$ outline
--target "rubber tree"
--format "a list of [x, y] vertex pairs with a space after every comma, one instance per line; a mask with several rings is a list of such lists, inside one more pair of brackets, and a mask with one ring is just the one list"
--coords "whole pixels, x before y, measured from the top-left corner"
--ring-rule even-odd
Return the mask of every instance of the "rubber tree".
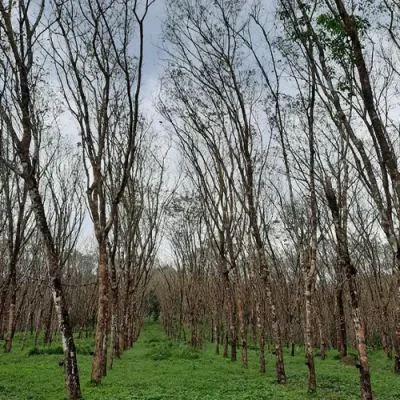
[[2, 88], [0, 98], [0, 118], [13, 145], [18, 161], [17, 165], [9, 159], [3, 161], [24, 180], [31, 204], [37, 227], [40, 233], [45, 253], [49, 278], [54, 302], [58, 317], [64, 352], [65, 366], [65, 377], [68, 399], [76, 400], [81, 398], [78, 368], [72, 329], [61, 278], [61, 262], [48, 221], [48, 214], [45, 209], [43, 197], [39, 183], [40, 175], [40, 139], [44, 129], [44, 118], [49, 99], [40, 95], [48, 93], [43, 87], [43, 59], [39, 44], [42, 39], [43, 30], [41, 24], [46, 24], [44, 19], [45, 1], [40, 2], [37, 7], [30, 2], [21, 1], [17, 3], [0, 1], [0, 21], [1, 43], [0, 41]]
[[[111, 1], [53, 2], [53, 9], [56, 20], [51, 37], [53, 50], [52, 56], [59, 79], [60, 86], [72, 117], [76, 121], [79, 131], [87, 184], [87, 199], [97, 241], [99, 257], [98, 268], [98, 287], [99, 291], [95, 348], [92, 366], [92, 380], [99, 384], [102, 377], [106, 375], [107, 357], [107, 338], [109, 315], [109, 256], [107, 246], [107, 241], [118, 211], [136, 155], [138, 133], [143, 127], [140, 102], [141, 96], [144, 50], [144, 24], [149, 9], [154, 1], [147, 0], [142, 3], [132, 0], [117, 2]], [[112, 190], [106, 190], [107, 179], [112, 176]]]

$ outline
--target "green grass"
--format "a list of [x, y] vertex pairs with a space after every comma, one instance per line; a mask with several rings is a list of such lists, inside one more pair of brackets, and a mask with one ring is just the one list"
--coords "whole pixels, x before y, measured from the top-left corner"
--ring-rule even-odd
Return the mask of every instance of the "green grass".
[[[205, 351], [197, 351], [182, 343], [171, 342], [163, 333], [158, 324], [147, 324], [144, 332], [133, 348], [122, 355], [121, 359], [115, 361], [113, 370], [109, 370], [101, 386], [93, 386], [90, 382], [91, 358], [90, 354], [93, 344], [89, 339], [77, 340], [78, 358], [83, 396], [85, 400], [242, 400], [250, 399], [259, 400], [301, 400], [305, 399], [344, 400], [360, 399], [358, 370], [353, 366], [343, 366], [336, 358], [336, 351], [328, 352], [327, 360], [316, 359], [317, 380], [318, 390], [316, 394], [307, 394], [307, 371], [300, 347], [295, 358], [285, 354], [285, 360], [288, 382], [284, 385], [275, 384], [274, 365], [274, 356], [267, 354], [267, 372], [264, 376], [258, 372], [258, 356], [256, 351], [249, 351], [249, 369], [242, 368], [240, 360], [236, 363], [215, 355], [211, 343]], [[59, 341], [54, 342], [48, 351], [41, 347], [33, 351], [31, 342], [27, 343], [26, 350], [20, 352], [21, 338], [17, 335], [12, 353], [8, 354], [0, 353], [0, 400], [61, 400], [65, 399], [63, 368], [57, 365], [61, 358]], [[383, 352], [370, 353], [372, 381], [375, 400], [400, 400], [400, 377], [396, 377], [392, 371], [392, 362], [386, 360]]]

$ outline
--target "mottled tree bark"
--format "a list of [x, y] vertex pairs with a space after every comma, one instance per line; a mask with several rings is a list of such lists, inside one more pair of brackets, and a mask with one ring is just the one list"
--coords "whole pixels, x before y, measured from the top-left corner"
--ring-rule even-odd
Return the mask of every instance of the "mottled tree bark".
[[373, 397], [372, 392], [365, 337], [365, 333], [361, 318], [359, 306], [359, 299], [356, 286], [355, 278], [357, 271], [351, 261], [348, 247], [347, 230], [347, 200], [346, 195], [347, 191], [348, 179], [347, 169], [345, 166], [344, 187], [342, 195], [341, 214], [338, 202], [330, 180], [326, 178], [325, 185], [325, 192], [329, 207], [331, 211], [334, 223], [337, 240], [337, 249], [339, 261], [339, 267], [346, 275], [350, 293], [350, 300], [352, 316], [355, 332], [355, 343], [358, 351], [359, 359], [360, 380], [361, 396], [362, 400], [372, 400]]
[[[397, 158], [393, 151], [393, 147], [391, 143], [385, 127], [380, 117], [375, 104], [373, 92], [370, 79], [369, 70], [366, 64], [363, 53], [363, 47], [360, 40], [357, 27], [354, 19], [348, 13], [342, 0], [335, 0], [336, 5], [345, 30], [351, 40], [355, 62], [359, 77], [364, 104], [372, 125], [373, 131], [381, 153], [382, 160], [387, 171], [391, 179], [394, 190], [398, 201], [400, 198], [400, 174], [397, 163]], [[396, 373], [400, 373], [400, 276], [397, 280], [396, 311], [395, 350], [396, 352], [394, 369]], [[400, 264], [398, 261], [398, 276], [400, 273]], [[398, 249], [397, 259], [400, 260], [399, 251]], [[365, 385], [366, 391], [368, 386], [366, 381]], [[372, 398], [372, 391], [369, 396]], [[399, 250], [399, 244], [397, 246]]]
[[59, 321], [59, 327], [63, 344], [64, 354], [65, 376], [67, 391], [67, 396], [69, 400], [81, 400], [81, 395], [79, 377], [76, 355], [76, 351], [73, 336], [72, 328], [70, 323], [68, 310], [62, 285], [60, 275], [60, 263], [59, 256], [56, 252], [51, 233], [47, 223], [43, 203], [37, 187], [36, 180], [28, 175], [27, 181], [28, 185], [29, 193], [34, 211], [37, 225], [41, 233], [44, 244], [46, 255], [51, 288], [55, 307]]
[[359, 363], [358, 367], [360, 371], [361, 396], [362, 400], [372, 400], [373, 396], [372, 395], [369, 367], [367, 354], [367, 350], [364, 327], [362, 325], [358, 301], [358, 295], [355, 280], [355, 269], [351, 265], [347, 260], [348, 271], [348, 282], [349, 286], [352, 310], [352, 315], [354, 324], [357, 348], [359, 356]]
[[15, 33], [15, 27], [8, 9], [0, 0], [0, 9], [1, 25], [5, 32], [4, 39], [6, 38], [15, 61], [11, 66], [17, 82], [15, 87], [9, 87], [12, 92], [16, 91], [14, 97], [17, 102], [22, 129], [18, 133], [13, 121], [4, 107], [0, 103], [0, 115], [6, 126], [21, 164], [20, 175], [24, 180], [31, 202], [31, 207], [35, 217], [37, 228], [40, 232], [44, 248], [51, 288], [58, 317], [63, 344], [65, 365], [65, 376], [68, 400], [81, 400], [79, 378], [75, 348], [69, 316], [61, 281], [61, 263], [48, 222], [42, 198], [39, 191], [39, 187], [35, 157], [31, 156], [31, 147], [34, 133], [37, 132], [36, 119], [33, 113], [36, 108], [33, 103], [33, 94], [34, 88], [31, 75], [34, 57], [34, 48], [33, 43], [36, 39], [36, 29], [40, 25], [45, 3], [41, 3], [37, 12], [35, 22], [29, 21], [33, 12], [28, 5], [19, 5], [21, 19], [18, 23], [20, 31]]

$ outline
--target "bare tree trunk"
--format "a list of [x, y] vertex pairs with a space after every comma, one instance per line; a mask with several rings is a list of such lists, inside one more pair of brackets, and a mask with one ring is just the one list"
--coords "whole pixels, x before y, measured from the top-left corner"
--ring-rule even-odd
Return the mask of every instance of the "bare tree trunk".
[[5, 348], [5, 352], [7, 353], [11, 351], [12, 344], [16, 322], [16, 304], [17, 298], [16, 275], [16, 260], [10, 260], [10, 273], [9, 292], [10, 294], [9, 311], [8, 330], [6, 343]]
[[41, 330], [41, 321], [43, 313], [43, 305], [40, 309], [37, 319], [37, 323], [36, 328], [34, 340], [34, 346], [36, 349], [38, 341], [38, 340]]
[[123, 303], [123, 307], [122, 314], [120, 319], [119, 340], [119, 347], [122, 351], [126, 350], [129, 346], [127, 345], [128, 341], [128, 328], [129, 324], [128, 317], [129, 307], [130, 295], [130, 291], [129, 276], [126, 283], [125, 293]]
[[5, 331], [5, 327], [3, 330], [3, 325], [4, 312], [6, 304], [7, 297], [10, 284], [11, 275], [9, 274], [7, 279], [3, 284], [3, 285], [0, 298], [0, 340], [3, 340]]
[[45, 330], [44, 343], [45, 346], [50, 344], [52, 331], [51, 331], [53, 315], [53, 311], [54, 307], [53, 303], [53, 299], [51, 298], [50, 306], [49, 307], [48, 314], [46, 320]]
[[[104, 378], [107, 374], [107, 352], [108, 332], [108, 328], [109, 322], [107, 318], [106, 329], [103, 339], [102, 349], [103, 355], [101, 366], [101, 373]], [[109, 313], [107, 313], [107, 316], [108, 317]]]
[[340, 283], [340, 286], [336, 289], [336, 293], [337, 319], [338, 330], [337, 334], [338, 344], [338, 349], [340, 353], [342, 358], [347, 356], [347, 343], [346, 324], [344, 310], [343, 294], [343, 290], [342, 283]]
[[[317, 229], [318, 225], [317, 216], [317, 205], [315, 181], [315, 146], [314, 123], [315, 94], [316, 92], [316, 73], [314, 65], [312, 63], [309, 67], [309, 79], [310, 91], [305, 110], [307, 115], [308, 127], [309, 157], [309, 176], [310, 198], [310, 222], [311, 236], [307, 255], [303, 253], [303, 268], [305, 291], [305, 346], [308, 371], [308, 392], [316, 392], [316, 376], [313, 349], [312, 330], [313, 314], [313, 300], [315, 289], [317, 262]], [[309, 43], [310, 51], [312, 54], [313, 44]]]
[[[214, 327], [213, 325], [214, 332], [214, 336], [215, 352], [218, 356], [220, 353], [220, 345], [219, 338], [220, 332], [219, 328], [218, 315], [217, 317], [218, 311], [216, 311], [214, 317]], [[180, 314], [181, 316], [181, 311]]]
[[119, 336], [119, 309], [118, 292], [118, 288], [112, 288], [112, 302], [111, 325], [110, 349], [110, 369], [112, 369], [114, 355], [116, 358], [120, 358]]
[[246, 368], [248, 368], [247, 344], [247, 342], [245, 325], [244, 316], [243, 305], [243, 301], [241, 291], [239, 288], [239, 292], [237, 296], [238, 312], [239, 326], [241, 338], [241, 344], [242, 366]]
[[[308, 369], [308, 392], [316, 392], [316, 379], [314, 358], [313, 351], [313, 341], [312, 328], [313, 312], [312, 301], [314, 290], [314, 286], [312, 281], [312, 277], [309, 277], [307, 272], [304, 273], [305, 277], [305, 346], [306, 362]], [[310, 262], [307, 258], [302, 262], [306, 263]], [[308, 269], [310, 267], [305, 267]]]
[[68, 309], [66, 304], [61, 282], [58, 278], [52, 278], [53, 286], [52, 290], [55, 308], [59, 317], [59, 326], [63, 344], [64, 352], [66, 383], [68, 395], [68, 399], [73, 400], [81, 400], [81, 396], [78, 369], [76, 357], [76, 350], [74, 342], [72, 328], [69, 319]]
[[[237, 359], [237, 341], [236, 320], [236, 313], [233, 299], [231, 298], [229, 303], [229, 321], [230, 333], [231, 355], [231, 361], [235, 362]], [[229, 295], [233, 297], [231, 293]]]
[[259, 341], [259, 348], [260, 354], [259, 358], [260, 364], [260, 372], [265, 374], [266, 370], [265, 349], [264, 327], [263, 318], [261, 309], [260, 304], [260, 300], [257, 295], [256, 302], [257, 326]]
[[283, 354], [279, 325], [278, 320], [276, 313], [276, 308], [272, 293], [271, 280], [265, 254], [262, 248], [258, 248], [259, 257], [260, 263], [260, 268], [264, 284], [272, 325], [272, 333], [274, 342], [274, 346], [276, 359], [276, 374], [278, 383], [286, 383], [286, 377], [284, 365]]
[[0, 297], [0, 340], [4, 339], [5, 330], [6, 330], [4, 322], [4, 312], [6, 305], [7, 297], [8, 293], [8, 289], [10, 285], [10, 274], [9, 274], [7, 279], [3, 284], [3, 285]]
[[[29, 98], [30, 90], [28, 77], [26, 75], [26, 69], [24, 67], [19, 70], [21, 85], [21, 93], [23, 93], [23, 99], [21, 99], [23, 119], [22, 123], [24, 132], [22, 140], [18, 139], [11, 121], [8, 121], [8, 127], [13, 133], [13, 141], [17, 148], [19, 158], [23, 167], [23, 171], [21, 175], [25, 182], [28, 191], [36, 221], [37, 227], [41, 235], [44, 245], [50, 282], [59, 321], [63, 344], [65, 364], [65, 375], [68, 400], [77, 400], [81, 398], [79, 378], [74, 341], [66, 303], [61, 282], [60, 271], [61, 262], [60, 257], [56, 250], [52, 234], [49, 227], [43, 202], [38, 187], [38, 183], [34, 174], [35, 170], [32, 165], [30, 154], [30, 146], [32, 131], [32, 122], [30, 114], [30, 102]], [[3, 14], [3, 19], [5, 19], [8, 26], [10, 23], [9, 16]], [[21, 58], [17, 53], [16, 57]]]
[[[395, 361], [394, 368], [395, 372], [400, 374], [400, 268], [399, 266], [396, 275], [396, 310], [395, 333], [394, 343], [395, 353]], [[398, 252], [397, 259], [398, 264], [400, 267], [400, 249]]]
[[55, 308], [57, 313], [64, 352], [65, 377], [67, 392], [67, 398], [70, 400], [81, 400], [81, 395], [78, 368], [76, 356], [76, 350], [74, 342], [72, 329], [69, 318], [68, 308], [66, 302], [60, 277], [60, 273], [58, 256], [55, 251], [52, 237], [46, 221], [43, 205], [41, 198], [36, 185], [30, 192], [31, 199], [34, 209], [38, 225], [45, 243], [49, 275]]
[[27, 319], [25, 325], [24, 333], [23, 335], [21, 347], [21, 351], [25, 350], [24, 349], [28, 327], [31, 321], [31, 326], [32, 324], [33, 307], [33, 303], [36, 297], [36, 295], [39, 290], [39, 286], [36, 286], [35, 290], [32, 297], [32, 300], [29, 305], [27, 315]]
[[224, 338], [224, 347], [223, 356], [224, 358], [228, 358], [229, 356], [229, 349], [228, 347], [229, 341], [228, 325], [229, 326], [228, 320], [225, 327]]
[[[397, 158], [393, 151], [393, 147], [390, 141], [390, 137], [380, 117], [376, 107], [368, 68], [365, 61], [363, 53], [363, 47], [359, 37], [358, 30], [354, 18], [349, 15], [342, 0], [335, 0], [336, 5], [345, 30], [351, 41], [355, 64], [357, 68], [363, 96], [364, 105], [370, 119], [374, 135], [379, 146], [384, 166], [390, 176], [398, 202], [400, 198], [400, 175], [397, 163]], [[396, 322], [395, 343], [395, 348], [396, 352], [394, 369], [396, 373], [400, 373], [400, 271], [398, 271], [397, 288]], [[362, 390], [364, 398], [372, 398], [372, 391], [369, 395], [364, 391], [369, 389], [366, 380]], [[400, 260], [400, 253], [399, 246], [397, 243], [397, 259]], [[365, 370], [365, 380], [369, 375], [369, 370]], [[360, 331], [360, 338], [365, 339], [362, 332]], [[360, 355], [360, 365], [361, 363], [361, 353]], [[398, 269], [400, 264], [398, 261]]]
[[[382, 327], [382, 340], [383, 348], [386, 354], [388, 359], [392, 360], [392, 346], [391, 339], [389, 333], [389, 328], [388, 307], [388, 300], [382, 307], [382, 323], [381, 321]], [[381, 302], [383, 297], [383, 293], [381, 293]]]
[[112, 260], [111, 265], [111, 269], [110, 273], [111, 279], [112, 308], [111, 313], [111, 326], [110, 349], [110, 369], [112, 369], [114, 355], [116, 358], [120, 358], [119, 335], [119, 296], [118, 285], [114, 260]]
[[272, 334], [274, 343], [276, 358], [276, 374], [278, 383], [286, 383], [286, 378], [284, 364], [283, 351], [279, 326], [276, 310], [275, 302], [273, 298], [272, 286], [269, 267], [266, 256], [264, 244], [261, 236], [260, 229], [257, 220], [257, 214], [254, 200], [253, 167], [251, 157], [246, 153], [246, 159], [247, 163], [246, 170], [246, 190], [248, 209], [248, 215], [252, 233], [256, 246], [257, 255], [259, 264], [259, 273], [264, 285], [269, 312], [272, 324]]
[[92, 363], [92, 368], [91, 379], [98, 384], [101, 383], [101, 379], [104, 375], [104, 365], [106, 362], [106, 346], [104, 346], [105, 340], [107, 333], [108, 311], [109, 297], [108, 266], [108, 261], [106, 241], [105, 240], [99, 241], [99, 247], [100, 255], [99, 253], [98, 276], [99, 293], [98, 306], [98, 315], [96, 331], [95, 346], [95, 350]]
[[367, 353], [367, 348], [365, 338], [365, 332], [361, 322], [359, 307], [358, 302], [358, 295], [355, 283], [354, 273], [348, 273], [348, 281], [350, 293], [353, 320], [354, 324], [356, 338], [357, 348], [359, 356], [359, 363], [358, 367], [360, 371], [361, 399], [364, 400], [373, 400], [372, 391], [371, 387], [370, 376]]
[[359, 366], [360, 374], [360, 378], [361, 396], [362, 400], [372, 400], [373, 397], [372, 392], [366, 345], [364, 328], [361, 319], [359, 304], [359, 299], [355, 279], [357, 271], [351, 261], [348, 247], [347, 230], [347, 198], [346, 196], [348, 184], [348, 175], [347, 164], [345, 164], [344, 187], [342, 195], [342, 213], [340, 213], [337, 199], [330, 180], [326, 178], [325, 187], [325, 193], [328, 201], [328, 205], [331, 210], [334, 222], [337, 239], [337, 248], [339, 263], [339, 270], [345, 272], [348, 281], [350, 296], [351, 309], [355, 332], [355, 342], [358, 352], [360, 362]]
[[320, 313], [317, 313], [318, 325], [319, 336], [320, 344], [321, 359], [324, 360], [325, 360], [326, 356], [326, 345], [324, 332], [323, 328], [323, 324], [322, 317]]

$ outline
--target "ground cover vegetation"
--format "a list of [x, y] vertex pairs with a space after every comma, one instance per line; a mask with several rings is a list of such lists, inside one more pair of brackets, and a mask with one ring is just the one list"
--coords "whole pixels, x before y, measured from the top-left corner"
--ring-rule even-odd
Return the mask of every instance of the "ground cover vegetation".
[[[146, 323], [142, 334], [133, 348], [124, 353], [104, 379], [101, 386], [93, 385], [90, 381], [91, 352], [94, 348], [94, 337], [78, 339], [76, 343], [82, 388], [85, 400], [168, 400], [207, 399], [211, 400], [274, 399], [288, 400], [319, 399], [345, 400], [358, 399], [359, 395], [357, 371], [354, 367], [356, 352], [351, 352], [348, 363], [341, 363], [339, 353], [334, 350], [328, 350], [325, 361], [316, 356], [316, 366], [321, 382], [318, 396], [308, 394], [305, 384], [307, 380], [307, 372], [304, 366], [303, 348], [298, 348], [298, 354], [291, 358], [289, 350], [285, 349], [288, 383], [283, 387], [277, 385], [274, 370], [274, 356], [269, 351], [267, 355], [267, 374], [261, 374], [257, 367], [258, 354], [256, 348], [249, 350], [249, 368], [245, 369], [240, 365], [215, 354], [212, 342], [205, 344], [203, 349], [193, 349], [188, 342], [172, 340], [166, 336], [158, 323]], [[42, 345], [33, 348], [34, 337], [28, 337], [25, 350], [20, 352], [21, 336], [16, 334], [15, 341], [16, 351], [2, 357], [0, 363], [0, 400], [62, 400], [65, 396], [62, 377], [64, 369], [58, 365], [62, 359], [63, 351], [59, 339], [46, 347]], [[388, 400], [397, 399], [400, 393], [395, 375], [391, 374], [391, 364], [380, 351], [371, 352], [371, 365], [375, 398]], [[42, 343], [43, 335], [38, 340]]]

